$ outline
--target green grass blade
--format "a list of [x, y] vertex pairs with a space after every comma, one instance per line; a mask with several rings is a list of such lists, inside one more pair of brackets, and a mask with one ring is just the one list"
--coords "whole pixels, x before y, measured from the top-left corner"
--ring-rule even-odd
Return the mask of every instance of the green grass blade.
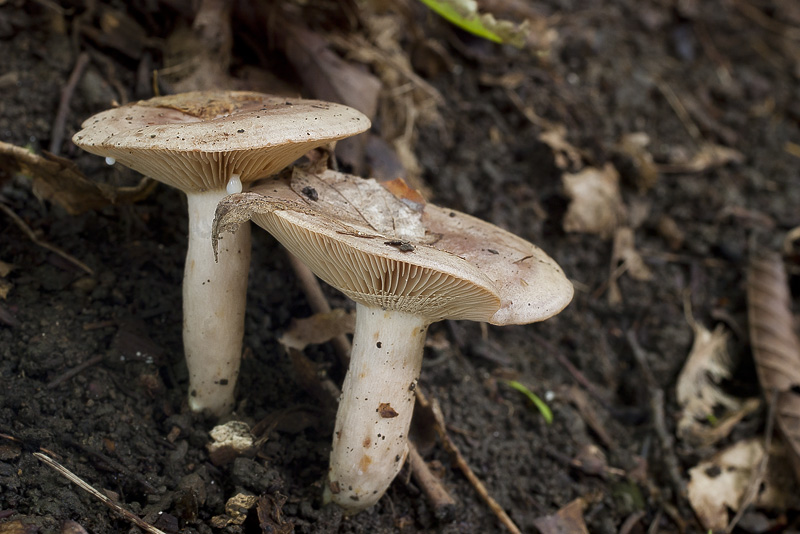
[[509, 381], [505, 381], [510, 387], [518, 391], [527, 397], [537, 408], [544, 418], [547, 424], [551, 424], [553, 420], [553, 416], [552, 412], [545, 402], [524, 385], [516, 380], [511, 380]]

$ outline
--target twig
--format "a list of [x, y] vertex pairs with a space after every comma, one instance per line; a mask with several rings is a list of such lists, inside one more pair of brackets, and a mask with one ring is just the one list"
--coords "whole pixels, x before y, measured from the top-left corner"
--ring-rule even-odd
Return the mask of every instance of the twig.
[[634, 356], [642, 371], [645, 381], [645, 385], [650, 396], [650, 409], [654, 427], [662, 449], [662, 459], [676, 497], [686, 498], [685, 484], [681, 476], [681, 471], [674, 448], [674, 440], [667, 428], [664, 406], [664, 392], [658, 385], [647, 361], [647, 356], [645, 351], [639, 344], [633, 331], [629, 329], [626, 333], [626, 338], [632, 350]]
[[647, 514], [643, 511], [639, 511], [632, 514], [624, 521], [622, 526], [620, 527], [619, 534], [629, 534], [633, 529], [641, 520]]
[[408, 461], [411, 468], [412, 475], [421, 488], [432, 505], [436, 519], [442, 522], [452, 522], [455, 516], [455, 511], [456, 507], [455, 502], [442, 485], [438, 478], [433, 475], [427, 464], [421, 456], [413, 443], [409, 442], [409, 446]]
[[769, 461], [772, 437], [774, 429], [775, 413], [778, 397], [780, 394], [777, 389], [773, 389], [770, 393], [768, 401], [768, 412], [765, 431], [764, 444], [764, 454], [759, 464], [752, 474], [741, 500], [739, 507], [737, 512], [725, 530], [726, 533], [730, 534], [739, 522], [750, 505], [755, 501], [758, 496], [761, 484], [766, 474]]
[[62, 90], [58, 110], [51, 131], [51, 138], [49, 146], [49, 152], [55, 155], [59, 154], [64, 135], [65, 125], [70, 103], [76, 88], [89, 62], [90, 58], [88, 52], [82, 52], [78, 57], [74, 67], [66, 84]]
[[[92, 449], [85, 445], [73, 440], [67, 438], [63, 441], [68, 445], [81, 450], [88, 455], [94, 457], [98, 462], [93, 465], [105, 464], [106, 468], [112, 470], [116, 471], [132, 478], [149, 494], [155, 494], [159, 492], [153, 485], [149, 483], [141, 473], [136, 473], [118, 461], [98, 451]], [[100, 466], [101, 470], [104, 467]]]
[[61, 464], [44, 454], [36, 452], [34, 456], [78, 486], [95, 497], [112, 510], [133, 523], [140, 528], [151, 534], [165, 534], [163, 531], [147, 523], [137, 516], [114, 502], [96, 489], [78, 477]]
[[91, 358], [68, 370], [48, 383], [45, 389], [52, 389], [82, 372], [84, 370], [102, 361], [104, 357], [101, 353]]
[[521, 534], [520, 530], [497, 501], [493, 499], [484, 485], [471, 469], [455, 444], [448, 435], [443, 414], [439, 405], [435, 398], [428, 401], [418, 386], [416, 389], [417, 400], [424, 406], [429, 407], [435, 419], [435, 426], [437, 433], [442, 441], [444, 447], [452, 457], [457, 466], [468, 480], [479, 495], [494, 513], [505, 527], [513, 534]]
[[[287, 252], [292, 267], [313, 312], [318, 314], [331, 312], [331, 308], [322, 290], [318, 279], [306, 265], [292, 254]], [[351, 344], [347, 337], [343, 334], [332, 339], [331, 342], [344, 368], [348, 366], [351, 349]]]
[[54, 253], [60, 256], [87, 273], [93, 277], [94, 271], [81, 261], [55, 246], [40, 240], [35, 233], [21, 218], [8, 207], [0, 202], [0, 211], [3, 211], [28, 237], [33, 243]]
[[688, 132], [694, 141], [698, 143], [702, 141], [702, 136], [700, 130], [691, 118], [689, 113], [677, 95], [668, 84], [656, 76], [654, 80], [656, 86], [665, 98]]

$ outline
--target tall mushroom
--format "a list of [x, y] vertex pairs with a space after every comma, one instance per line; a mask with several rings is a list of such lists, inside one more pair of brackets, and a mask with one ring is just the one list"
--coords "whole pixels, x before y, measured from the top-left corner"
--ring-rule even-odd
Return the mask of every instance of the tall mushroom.
[[403, 193], [398, 197], [373, 180], [365, 180], [330, 171], [317, 176], [296, 168], [245, 193], [227, 198], [218, 207], [214, 236], [250, 218], [275, 236], [291, 252], [301, 259], [321, 278], [357, 302], [356, 322], [350, 366], [342, 390], [333, 439], [327, 496], [351, 514], [373, 505], [384, 493], [404, 462], [408, 450], [407, 437], [415, 399], [414, 389], [420, 373], [426, 330], [431, 323], [445, 318], [486, 321], [496, 325], [525, 324], [546, 319], [559, 312], [570, 302], [574, 290], [558, 265], [538, 247], [491, 224], [462, 213], [440, 208]]
[[183, 287], [183, 341], [190, 378], [189, 405], [195, 411], [208, 410], [218, 416], [230, 411], [234, 402], [234, 390], [240, 364], [250, 252], [249, 227], [227, 239], [216, 263], [210, 244], [211, 228], [216, 204], [230, 192], [240, 192], [243, 184], [274, 174], [313, 148], [366, 130], [371, 124], [365, 116], [349, 107], [320, 101], [294, 99], [249, 92], [191, 92], [141, 101], [102, 112], [86, 120], [73, 139], [76, 145], [92, 153], [109, 158], [186, 193], [189, 213], [189, 235]]

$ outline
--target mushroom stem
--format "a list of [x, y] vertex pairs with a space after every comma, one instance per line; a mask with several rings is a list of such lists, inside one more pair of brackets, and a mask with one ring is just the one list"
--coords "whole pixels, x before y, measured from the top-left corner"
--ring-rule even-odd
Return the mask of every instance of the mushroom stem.
[[407, 436], [413, 412], [416, 385], [420, 372], [426, 332], [430, 319], [405, 312], [387, 310], [358, 303], [350, 366], [343, 385], [337, 416], [330, 460], [329, 483], [325, 489], [325, 501], [333, 500], [348, 513], [355, 513], [375, 504], [384, 493], [403, 465], [408, 452]]
[[190, 380], [189, 389], [189, 405], [193, 411], [208, 410], [218, 416], [230, 411], [234, 404], [234, 390], [240, 366], [247, 284], [250, 260], [250, 224], [242, 225], [236, 233], [226, 235], [220, 240], [218, 261], [215, 260], [211, 242], [211, 230], [217, 204], [226, 194], [225, 189], [197, 193], [187, 193], [189, 217], [189, 239], [183, 285], [183, 340]]

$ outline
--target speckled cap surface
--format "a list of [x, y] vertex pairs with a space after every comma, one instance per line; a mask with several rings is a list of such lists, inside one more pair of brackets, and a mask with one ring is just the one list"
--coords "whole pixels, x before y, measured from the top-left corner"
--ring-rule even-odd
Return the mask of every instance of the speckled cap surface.
[[268, 231], [322, 279], [356, 301], [369, 306], [421, 315], [433, 321], [443, 319], [464, 319], [489, 322], [496, 325], [525, 324], [546, 319], [560, 312], [572, 299], [574, 288], [555, 261], [533, 244], [494, 225], [463, 213], [435, 206], [401, 188], [391, 191], [374, 180], [330, 171], [315, 174], [296, 168], [255, 185], [250, 192], [228, 196], [218, 205], [215, 236], [249, 219]]
[[203, 191], [224, 187], [232, 174], [239, 174], [242, 182], [247, 183], [276, 173], [313, 148], [365, 131], [370, 127], [370, 120], [358, 111], [343, 105], [313, 100], [295, 99], [252, 92], [220, 91], [216, 92], [193, 92], [154, 98], [125, 105], [96, 114], [82, 124], [83, 129], [74, 135], [73, 142], [84, 150], [101, 156], [114, 158], [118, 162], [157, 180], [185, 191]]

